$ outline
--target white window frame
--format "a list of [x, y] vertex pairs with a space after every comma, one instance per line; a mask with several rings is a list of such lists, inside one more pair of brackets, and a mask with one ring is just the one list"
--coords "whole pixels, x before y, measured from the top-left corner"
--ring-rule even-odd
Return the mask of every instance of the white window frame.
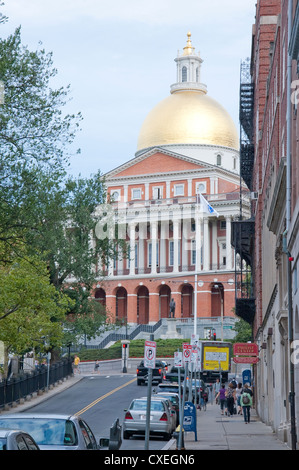
[[[113, 190], [110, 192], [111, 196], [112, 197], [114, 202], [116, 202], [120, 201], [121, 195], [121, 191], [120, 189], [116, 189], [114, 190]], [[116, 192], [118, 195], [118, 196], [116, 199], [114, 195], [115, 195]]]
[[[148, 241], [147, 250], [147, 265], [150, 269], [152, 265], [152, 241]], [[156, 244], [156, 265], [158, 268], [159, 264], [159, 242], [157, 239]]]
[[[207, 182], [205, 181], [201, 182], [197, 182], [196, 185], [196, 194], [203, 193], [201, 194], [205, 194], [207, 190]], [[199, 190], [199, 185], [203, 185], [204, 186], [204, 190], [202, 191]]]
[[[185, 187], [184, 183], [182, 183], [174, 185], [174, 196], [184, 196], [185, 192]], [[182, 188], [182, 194], [179, 190], [179, 188]]]
[[[142, 193], [142, 192], [141, 188], [132, 188], [131, 191], [131, 199], [134, 200], [141, 199]], [[139, 194], [138, 196], [134, 195], [134, 192], [138, 192], [136, 191], [140, 192], [137, 194]]]
[[[153, 186], [152, 189], [152, 199], [155, 200], [159, 199], [163, 199], [163, 186]], [[155, 194], [156, 190], [158, 194], [157, 195]]]
[[[169, 266], [173, 266], [174, 264], [174, 240], [172, 239], [169, 240], [168, 248], [168, 252], [169, 258], [168, 257], [169, 262]], [[178, 243], [178, 262], [179, 266], [181, 264], [180, 259], [181, 261], [181, 245], [182, 244]]]

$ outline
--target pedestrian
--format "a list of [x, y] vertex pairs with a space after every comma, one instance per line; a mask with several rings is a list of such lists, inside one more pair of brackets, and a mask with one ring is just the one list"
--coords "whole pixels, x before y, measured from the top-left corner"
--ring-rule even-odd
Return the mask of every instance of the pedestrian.
[[208, 395], [206, 391], [203, 391], [202, 394], [203, 406], [203, 410], [206, 411], [206, 407], [208, 400]]
[[79, 373], [80, 375], [80, 370], [79, 366], [80, 362], [80, 359], [78, 355], [75, 355], [73, 364], [74, 370], [74, 374]]
[[234, 387], [232, 383], [230, 383], [226, 392], [227, 404], [227, 408], [228, 414], [229, 416], [233, 416], [234, 412], [234, 406], [236, 398], [236, 393]]
[[220, 403], [221, 415], [225, 414], [224, 413], [224, 409], [226, 409], [226, 393], [225, 384], [222, 384], [222, 385], [216, 397], [216, 402], [218, 402]]
[[169, 305], [170, 309], [169, 317], [170, 317], [174, 318], [175, 314], [175, 307], [176, 305], [174, 299], [172, 298]]
[[100, 363], [99, 365], [99, 360], [96, 360], [94, 367], [94, 372], [98, 374], [100, 373], [99, 367]]
[[244, 420], [246, 424], [250, 422], [250, 412], [252, 404], [252, 393], [247, 384], [245, 384], [244, 387], [243, 391], [241, 395], [241, 401], [240, 399], [241, 405], [243, 410]]
[[238, 409], [238, 414], [242, 415], [242, 408], [240, 400], [241, 400], [241, 394], [243, 390], [242, 383], [238, 383], [236, 390], [236, 397]]
[[213, 390], [214, 396], [216, 400], [216, 404], [218, 404], [217, 401], [216, 397], [219, 392], [221, 385], [220, 380], [221, 379], [217, 378], [215, 383], [213, 385]]

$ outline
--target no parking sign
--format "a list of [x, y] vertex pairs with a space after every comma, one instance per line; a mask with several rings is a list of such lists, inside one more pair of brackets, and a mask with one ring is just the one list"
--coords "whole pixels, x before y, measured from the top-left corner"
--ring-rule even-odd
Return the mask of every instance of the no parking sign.
[[183, 346], [183, 364], [190, 363], [191, 361], [191, 353], [193, 348], [192, 345], [188, 344], [189, 343], [184, 343]]
[[145, 341], [144, 358], [144, 366], [148, 368], [154, 369], [155, 368], [156, 356], [156, 342], [152, 341]]

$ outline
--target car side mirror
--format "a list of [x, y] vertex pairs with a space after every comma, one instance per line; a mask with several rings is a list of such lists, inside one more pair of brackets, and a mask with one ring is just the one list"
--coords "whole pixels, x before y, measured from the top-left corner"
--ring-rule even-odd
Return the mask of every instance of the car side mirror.
[[108, 450], [109, 446], [109, 438], [100, 438], [99, 441], [99, 445], [100, 449], [105, 450], [103, 449]]

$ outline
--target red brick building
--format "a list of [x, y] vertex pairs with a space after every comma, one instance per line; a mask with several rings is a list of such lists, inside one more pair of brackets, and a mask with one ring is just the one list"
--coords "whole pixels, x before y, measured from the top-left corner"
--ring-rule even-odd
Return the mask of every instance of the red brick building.
[[[207, 94], [207, 88], [200, 80], [202, 59], [192, 46], [190, 33], [188, 33], [187, 44], [175, 60], [177, 67], [177, 81], [171, 87], [171, 95], [163, 100], [149, 113], [141, 127], [135, 157], [107, 173], [105, 177], [108, 192], [111, 197], [115, 224], [122, 222], [123, 236], [127, 241], [130, 249], [128, 258], [119, 255], [104, 268], [105, 279], [99, 282], [95, 290], [95, 296], [105, 303], [113, 321], [125, 319], [128, 324], [152, 324], [169, 315], [169, 304], [172, 297], [176, 303], [175, 318], [214, 317], [234, 317], [235, 293], [234, 278], [235, 258], [231, 243], [231, 224], [233, 219], [239, 216], [240, 199], [239, 152], [239, 139], [234, 123], [224, 108]], [[218, 214], [205, 212], [199, 198], [200, 192]], [[248, 191], [244, 184], [242, 195], [245, 214], [249, 215]]]

